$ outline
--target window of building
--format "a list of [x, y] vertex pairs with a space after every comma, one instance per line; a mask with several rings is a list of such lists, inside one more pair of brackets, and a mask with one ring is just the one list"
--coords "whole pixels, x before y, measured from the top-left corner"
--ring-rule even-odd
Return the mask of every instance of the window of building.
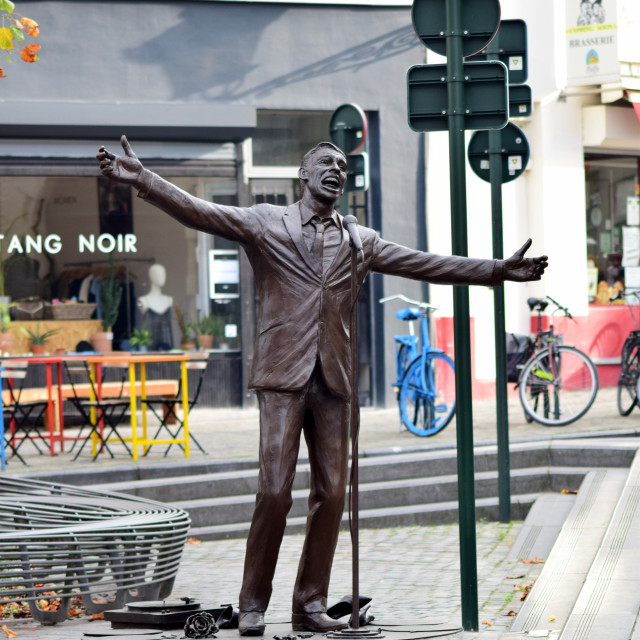
[[617, 289], [624, 287], [640, 288], [640, 231], [639, 190], [640, 158], [628, 156], [587, 156], [585, 160], [586, 176], [586, 205], [587, 251], [590, 274], [590, 298], [593, 303], [607, 304]]
[[321, 141], [329, 139], [329, 124], [332, 112], [298, 111], [275, 111], [257, 110], [257, 129], [253, 137], [253, 166], [275, 167], [290, 166], [299, 167], [303, 156], [311, 148]]

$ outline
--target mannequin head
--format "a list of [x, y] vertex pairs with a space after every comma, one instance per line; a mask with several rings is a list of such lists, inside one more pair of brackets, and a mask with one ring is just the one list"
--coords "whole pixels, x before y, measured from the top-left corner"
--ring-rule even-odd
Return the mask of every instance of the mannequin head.
[[149, 275], [150, 283], [158, 287], [163, 287], [166, 282], [166, 270], [162, 265], [158, 264], [153, 264], [149, 269]]

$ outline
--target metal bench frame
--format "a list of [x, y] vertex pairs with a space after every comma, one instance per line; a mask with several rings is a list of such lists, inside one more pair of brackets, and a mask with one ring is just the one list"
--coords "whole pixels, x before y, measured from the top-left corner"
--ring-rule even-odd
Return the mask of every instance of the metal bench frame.
[[[46, 626], [64, 621], [68, 615], [71, 598], [80, 594], [86, 611], [91, 614], [122, 607], [127, 602], [138, 600], [159, 600], [170, 596], [190, 526], [190, 519], [186, 511], [155, 501], [123, 494], [90, 490], [57, 483], [50, 483], [22, 478], [0, 478], [0, 596], [28, 602], [33, 618]], [[41, 609], [38, 600], [59, 597], [62, 603], [56, 612]], [[105, 593], [114, 594], [113, 601], [95, 600], [94, 596]]]

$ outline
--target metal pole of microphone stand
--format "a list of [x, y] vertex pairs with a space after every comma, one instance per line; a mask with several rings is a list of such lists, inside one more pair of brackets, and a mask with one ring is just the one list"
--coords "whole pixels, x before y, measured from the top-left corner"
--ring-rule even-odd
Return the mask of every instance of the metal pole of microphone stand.
[[351, 305], [350, 328], [351, 374], [351, 431], [352, 441], [351, 464], [351, 528], [352, 550], [352, 605], [351, 628], [359, 629], [359, 514], [358, 489], [358, 449], [359, 423], [358, 357], [357, 324], [357, 298], [358, 292], [357, 271], [358, 252], [352, 241], [351, 246]]

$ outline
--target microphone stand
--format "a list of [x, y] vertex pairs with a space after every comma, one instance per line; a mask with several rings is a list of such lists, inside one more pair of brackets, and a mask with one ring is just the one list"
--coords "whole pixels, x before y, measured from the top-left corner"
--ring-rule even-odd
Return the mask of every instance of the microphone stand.
[[[350, 640], [379, 640], [384, 637], [379, 630], [360, 629], [359, 559], [359, 513], [358, 442], [360, 422], [358, 376], [358, 326], [357, 301], [362, 282], [359, 281], [357, 267], [360, 254], [364, 258], [361, 241], [357, 233], [357, 220], [352, 216], [348, 216], [346, 225], [343, 221], [343, 226], [348, 230], [351, 238], [350, 244], [351, 250], [350, 274], [351, 304], [350, 324], [351, 394], [351, 437], [352, 441], [351, 458], [350, 491], [349, 501], [350, 529], [352, 544], [352, 608], [350, 628], [346, 628], [339, 631], [326, 634], [330, 638], [346, 638]], [[358, 242], [359, 247], [354, 243], [354, 239]]]
[[357, 274], [358, 251], [351, 241], [351, 305], [350, 328], [351, 372], [351, 430], [352, 434], [351, 471], [351, 518], [352, 558], [352, 605], [351, 628], [355, 630], [359, 629], [359, 603], [360, 599], [359, 592], [359, 503], [358, 452], [359, 418], [358, 351], [358, 325], [357, 300], [359, 289]]

